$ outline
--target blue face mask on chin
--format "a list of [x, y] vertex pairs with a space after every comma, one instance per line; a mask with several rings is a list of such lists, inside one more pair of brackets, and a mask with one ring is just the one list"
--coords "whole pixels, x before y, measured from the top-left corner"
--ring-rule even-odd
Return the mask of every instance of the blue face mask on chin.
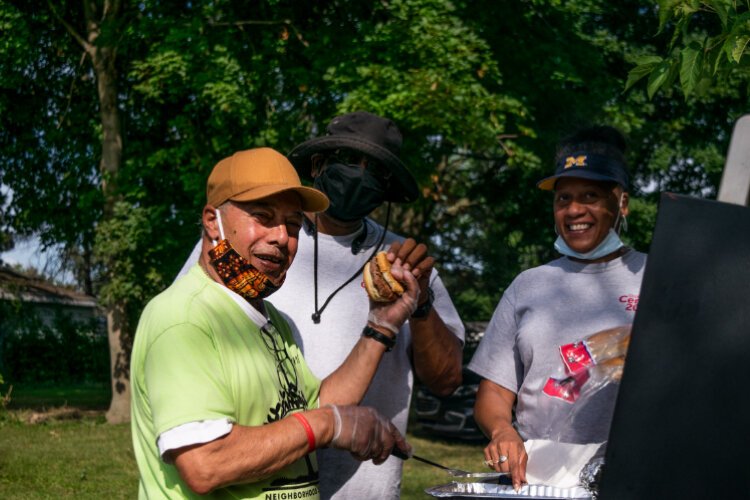
[[589, 252], [583, 253], [577, 252], [567, 245], [562, 236], [558, 236], [554, 244], [555, 249], [560, 253], [566, 256], [584, 260], [595, 260], [608, 255], [622, 248], [624, 244], [613, 228], [610, 228], [608, 234], [600, 244]]

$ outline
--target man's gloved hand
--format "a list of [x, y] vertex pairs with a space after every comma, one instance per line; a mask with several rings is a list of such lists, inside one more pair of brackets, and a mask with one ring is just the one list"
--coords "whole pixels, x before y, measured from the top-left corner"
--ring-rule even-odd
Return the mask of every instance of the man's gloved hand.
[[392, 423], [373, 408], [358, 406], [344, 406], [326, 405], [332, 410], [335, 421], [334, 436], [330, 445], [335, 448], [348, 450], [358, 460], [367, 460], [372, 459], [374, 464], [381, 464], [389, 457], [394, 446], [401, 450], [407, 455], [411, 453], [411, 447]]
[[370, 310], [368, 316], [368, 321], [372, 323], [388, 330], [395, 335], [401, 327], [409, 318], [413, 314], [417, 307], [420, 292], [420, 288], [417, 280], [412, 273], [404, 269], [399, 258], [392, 262], [391, 271], [391, 275], [404, 285], [405, 291], [396, 301], [388, 303], [376, 302], [370, 300]]

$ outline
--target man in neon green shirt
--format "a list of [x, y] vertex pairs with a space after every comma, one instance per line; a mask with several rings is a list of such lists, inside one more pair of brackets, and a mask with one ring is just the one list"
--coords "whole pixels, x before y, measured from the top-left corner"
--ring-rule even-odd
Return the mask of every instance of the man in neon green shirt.
[[203, 234], [201, 259], [188, 273], [151, 301], [144, 310], [135, 337], [131, 362], [133, 443], [140, 474], [140, 498], [189, 498], [207, 494], [217, 498], [262, 498], [271, 500], [318, 498], [318, 472], [314, 449], [329, 446], [348, 450], [359, 459], [383, 463], [395, 445], [408, 455], [410, 447], [392, 424], [373, 409], [355, 406], [362, 399], [383, 355], [395, 343], [397, 330], [415, 311], [420, 290], [415, 278], [395, 260], [392, 273], [405, 283], [406, 293], [395, 302], [388, 304], [372, 304], [362, 336], [344, 363], [321, 382], [308, 368], [284, 318], [264, 298], [281, 286], [295, 255], [304, 211], [322, 211], [329, 204], [322, 192], [302, 186], [294, 169], [284, 156], [268, 147], [239, 152], [217, 164], [208, 179], [207, 203], [202, 212]]

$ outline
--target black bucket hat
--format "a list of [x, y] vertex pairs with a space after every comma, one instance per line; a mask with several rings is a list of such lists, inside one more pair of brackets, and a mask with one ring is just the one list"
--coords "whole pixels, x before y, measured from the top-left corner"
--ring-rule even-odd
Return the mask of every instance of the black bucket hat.
[[583, 178], [598, 181], [615, 182], [627, 192], [629, 185], [629, 178], [625, 164], [616, 158], [599, 154], [590, 154], [584, 151], [579, 151], [561, 158], [556, 166], [555, 175], [543, 179], [537, 183], [537, 187], [543, 190], [554, 190], [557, 180], [563, 177]]
[[379, 161], [393, 173], [390, 186], [386, 194], [386, 201], [397, 202], [410, 202], [417, 199], [419, 192], [415, 179], [398, 157], [402, 143], [402, 135], [393, 121], [364, 111], [358, 111], [335, 117], [326, 128], [327, 135], [309, 140], [297, 146], [287, 156], [302, 178], [312, 180], [311, 171], [311, 156], [316, 153], [344, 148], [365, 154]]

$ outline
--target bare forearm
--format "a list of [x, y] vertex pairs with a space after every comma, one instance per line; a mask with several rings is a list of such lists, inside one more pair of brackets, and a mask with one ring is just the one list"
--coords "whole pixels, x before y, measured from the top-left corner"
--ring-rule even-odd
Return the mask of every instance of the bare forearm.
[[[357, 404], [362, 400], [377, 370], [380, 361], [386, 350], [383, 344], [370, 338], [361, 337], [357, 343], [340, 367], [323, 380], [320, 391], [320, 405], [331, 404], [342, 405]], [[382, 330], [383, 334], [388, 333]]]
[[488, 438], [492, 438], [493, 433], [505, 431], [512, 429], [512, 408], [515, 400], [515, 396], [512, 392], [493, 383], [487, 380], [483, 380], [480, 384], [475, 405], [474, 418], [480, 428]]
[[411, 318], [410, 325], [412, 336], [412, 350], [415, 373], [419, 379], [433, 393], [443, 396], [451, 394], [461, 383], [462, 379], [461, 369], [462, 363], [462, 346], [460, 340], [449, 330], [434, 309], [424, 318], [419, 319]]
[[[204, 494], [218, 488], [232, 484], [258, 481], [288, 466], [308, 453], [308, 439], [305, 428], [292, 416], [268, 425], [254, 427], [235, 425], [229, 434], [212, 442], [176, 450], [175, 457], [175, 464], [182, 478], [195, 493]], [[328, 446], [333, 436], [334, 422], [332, 414], [328, 408], [308, 411], [303, 413], [314, 433], [317, 447]]]

